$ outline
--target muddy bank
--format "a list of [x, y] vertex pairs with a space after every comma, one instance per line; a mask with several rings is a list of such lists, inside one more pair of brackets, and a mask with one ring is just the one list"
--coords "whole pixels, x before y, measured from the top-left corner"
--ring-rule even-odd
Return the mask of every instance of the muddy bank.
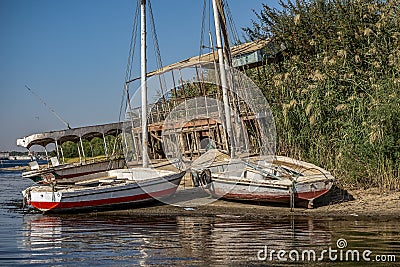
[[325, 196], [315, 202], [316, 207], [313, 209], [297, 208], [292, 209], [287, 205], [280, 205], [267, 203], [247, 202], [238, 202], [222, 200], [216, 200], [206, 195], [198, 189], [193, 189], [179, 190], [174, 197], [170, 201], [172, 205], [168, 205], [158, 202], [150, 206], [146, 206], [130, 209], [97, 212], [96, 215], [104, 215], [155, 216], [163, 217], [176, 216], [209, 216], [226, 217], [259, 218], [294, 216], [330, 217], [340, 219], [387, 220], [400, 219], [400, 192], [379, 192], [373, 189], [352, 191], [348, 192], [334, 187], [333, 190]]
[[[388, 192], [381, 191], [375, 188], [371, 188], [365, 190], [361, 189], [355, 190], [349, 190], [347, 196], [346, 194], [340, 195], [343, 199], [338, 198], [338, 195], [335, 189], [325, 198], [321, 198], [321, 206], [313, 210], [305, 211], [311, 214], [322, 214], [325, 216], [337, 216], [360, 217], [370, 218], [374, 220], [393, 218], [400, 218], [400, 192], [396, 191]], [[330, 204], [324, 203], [324, 200], [333, 200]], [[341, 190], [336, 189], [339, 193]]]

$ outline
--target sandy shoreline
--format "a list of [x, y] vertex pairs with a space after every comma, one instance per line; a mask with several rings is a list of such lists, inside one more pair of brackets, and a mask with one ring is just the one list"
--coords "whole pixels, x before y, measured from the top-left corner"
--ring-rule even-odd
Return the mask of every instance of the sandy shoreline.
[[[364, 219], [377, 220], [400, 219], [400, 191], [389, 192], [381, 191], [377, 188], [350, 190], [344, 190], [335, 186], [325, 195], [320, 198], [315, 200], [313, 209], [299, 208], [295, 208], [292, 212], [289, 205], [274, 204], [272, 203], [242, 202], [228, 201], [220, 199], [216, 200], [212, 198], [198, 188], [187, 189], [191, 184], [190, 179], [186, 179], [172, 199], [173, 205], [167, 205], [163, 203], [156, 203], [135, 208], [95, 212], [96, 215], [126, 215], [166, 217], [171, 216], [228, 216], [256, 218], [295, 216], [328, 217], [348, 219]], [[2, 168], [12, 171], [23, 171], [28, 167], [16, 166], [18, 167]], [[187, 186], [185, 191], [183, 185]]]
[[[287, 205], [276, 205], [268, 203], [242, 202], [238, 202], [222, 200], [215, 200], [206, 195], [198, 197], [199, 191], [193, 190], [178, 191], [173, 200], [180, 206], [167, 205], [162, 203], [154, 203], [153, 205], [129, 209], [95, 212], [96, 216], [127, 215], [132, 216], [155, 217], [188, 216], [236, 217], [239, 218], [276, 218], [290, 216], [303, 216], [319, 218], [332, 218], [352, 220], [358, 219], [367, 220], [391, 220], [400, 219], [400, 192], [380, 193], [373, 189], [363, 190], [357, 190], [348, 192], [335, 188], [330, 193], [315, 202], [316, 208], [312, 209], [296, 208], [292, 211]], [[202, 201], [211, 203], [199, 205]], [[196, 199], [191, 199], [191, 195], [196, 195]]]

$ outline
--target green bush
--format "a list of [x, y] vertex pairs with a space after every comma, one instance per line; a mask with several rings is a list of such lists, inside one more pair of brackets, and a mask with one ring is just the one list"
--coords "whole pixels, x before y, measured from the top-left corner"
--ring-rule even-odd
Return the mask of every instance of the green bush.
[[[95, 137], [89, 141], [90, 140], [83, 139], [82, 142], [83, 147], [86, 158], [91, 158], [105, 155], [104, 142], [102, 138]], [[62, 144], [63, 153], [65, 158], [75, 158], [79, 157], [78, 146], [82, 153], [81, 146], [79, 139], [78, 138], [75, 142], [67, 141]], [[116, 139], [113, 135], [109, 135], [105, 137], [107, 147], [107, 151], [109, 156], [113, 154], [114, 155], [119, 154], [118, 151], [122, 151], [121, 144], [120, 146], [121, 141], [119, 137], [115, 145]], [[55, 156], [56, 154], [54, 150]]]
[[299, 0], [294, 2], [281, 2], [281, 9], [273, 9], [264, 4], [260, 12], [256, 12], [258, 20], [253, 22], [253, 26], [245, 29], [249, 39], [270, 38], [274, 44], [284, 48], [277, 56], [278, 60], [248, 73], [263, 90], [274, 113], [277, 129], [279, 153], [295, 157], [312, 162], [331, 170], [341, 183], [349, 186], [366, 187], [379, 187], [387, 189], [400, 189], [399, 169], [400, 165], [400, 2], [393, 0], [315, 0], [309, 1]]

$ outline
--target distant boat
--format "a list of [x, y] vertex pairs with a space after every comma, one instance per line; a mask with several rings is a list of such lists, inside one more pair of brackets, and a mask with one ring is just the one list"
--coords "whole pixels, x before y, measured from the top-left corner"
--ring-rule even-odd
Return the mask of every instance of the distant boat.
[[53, 186], [45, 185], [36, 185], [25, 189], [22, 193], [26, 203], [43, 212], [64, 212], [80, 210], [89, 210], [131, 205], [138, 203], [148, 202], [168, 197], [174, 194], [185, 172], [176, 173], [176, 172], [161, 170], [151, 170], [147, 168], [134, 168], [132, 169], [122, 169], [114, 170], [78, 177], [76, 182], [61, 183]]
[[[108, 135], [117, 135], [120, 131], [121, 123], [109, 123], [111, 124], [96, 125], [64, 130], [38, 133], [27, 136], [17, 140], [17, 145], [28, 149], [34, 145], [39, 145], [44, 147], [47, 156], [46, 146], [54, 142], [56, 148], [57, 156], [50, 158], [50, 162], [46, 165], [39, 165], [36, 160], [29, 162], [30, 170], [22, 173], [22, 177], [31, 179], [36, 182], [43, 183], [49, 183], [55, 180], [67, 179], [83, 175], [124, 167], [124, 158], [112, 156], [107, 150], [105, 138]], [[104, 145], [105, 157], [99, 159], [87, 158], [84, 152], [81, 140], [86, 138], [90, 138], [98, 137], [103, 139]], [[75, 142], [78, 146], [78, 150], [80, 157], [80, 161], [76, 163], [65, 163], [63, 150], [61, 144], [68, 141]]]
[[8, 152], [0, 152], [0, 160], [8, 160], [10, 156]]

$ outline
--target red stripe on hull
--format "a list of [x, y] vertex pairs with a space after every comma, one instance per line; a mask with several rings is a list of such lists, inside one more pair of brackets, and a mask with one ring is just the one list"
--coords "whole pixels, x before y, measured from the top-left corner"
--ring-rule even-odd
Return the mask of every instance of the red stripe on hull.
[[295, 197], [299, 199], [306, 200], [312, 200], [317, 198], [323, 195], [329, 191], [329, 189], [325, 189], [325, 190], [306, 192], [299, 193], [295, 194]]
[[126, 204], [154, 199], [156, 197], [161, 197], [166, 196], [172, 194], [176, 191], [176, 187], [156, 192], [148, 193], [137, 195], [125, 197], [104, 199], [87, 201], [71, 202], [30, 202], [29, 204], [38, 209], [42, 211], [56, 211], [74, 209], [81, 209], [90, 208], [113, 205]]

